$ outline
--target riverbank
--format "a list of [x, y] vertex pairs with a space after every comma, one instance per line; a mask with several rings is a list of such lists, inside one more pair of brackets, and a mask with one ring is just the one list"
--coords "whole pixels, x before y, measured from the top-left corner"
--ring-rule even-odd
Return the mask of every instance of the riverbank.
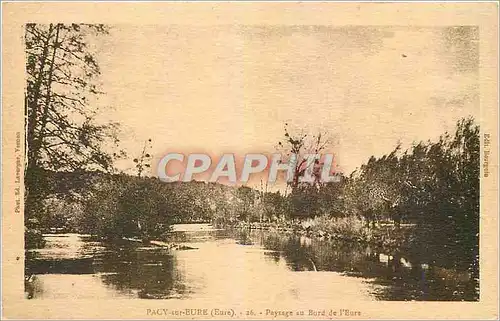
[[332, 218], [324, 216], [320, 216], [313, 219], [299, 221], [265, 222], [238, 222], [235, 227], [242, 229], [270, 231], [293, 237], [300, 237], [304, 236], [319, 241], [332, 242], [336, 244], [350, 244], [354, 246], [369, 247], [377, 251], [382, 252], [391, 257], [397, 257], [406, 252], [411, 259], [425, 265], [432, 264], [445, 268], [453, 269], [469, 273], [473, 279], [478, 279], [479, 273], [478, 257], [465, 250], [464, 245], [453, 241], [446, 226], [439, 229], [430, 227], [417, 226], [413, 224], [402, 224], [398, 225], [387, 223], [379, 223], [374, 226], [358, 218]]
[[413, 241], [415, 226], [410, 224], [403, 224], [399, 227], [392, 224], [380, 224], [375, 227], [368, 227], [365, 221], [359, 219], [347, 218], [336, 218], [334, 219], [323, 216], [312, 219], [300, 221], [262, 222], [239, 222], [232, 227], [255, 230], [278, 231], [287, 234], [293, 234], [299, 236], [304, 236], [324, 240], [336, 240], [348, 242], [354, 242], [373, 245], [382, 247], [386, 249], [395, 251], [404, 249]]

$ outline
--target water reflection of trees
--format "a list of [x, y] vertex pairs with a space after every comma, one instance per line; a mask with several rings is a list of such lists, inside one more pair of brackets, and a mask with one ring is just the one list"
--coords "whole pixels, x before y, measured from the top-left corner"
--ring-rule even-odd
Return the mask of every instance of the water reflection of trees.
[[265, 253], [277, 263], [283, 257], [292, 271], [312, 271], [314, 263], [318, 271], [333, 271], [343, 273], [347, 275], [365, 278], [373, 285], [373, 294], [380, 300], [411, 300], [474, 301], [479, 300], [473, 276], [465, 270], [459, 270], [448, 266], [442, 267], [431, 261], [432, 264], [424, 263], [429, 261], [418, 260], [415, 252], [399, 252], [385, 253], [382, 249], [355, 242], [327, 241], [312, 239], [306, 239], [300, 237], [278, 233], [256, 233], [265, 249], [272, 251]]
[[36, 275], [43, 274], [99, 274], [103, 283], [126, 295], [137, 296], [141, 298], [147, 298], [158, 299], [184, 296], [188, 292], [176, 264], [175, 256], [167, 248], [141, 247], [139, 243], [132, 243], [127, 241], [105, 244], [98, 242], [94, 242], [87, 238], [82, 238], [85, 242], [81, 242], [73, 255], [69, 257], [61, 256], [57, 253], [42, 253], [30, 251], [26, 251], [25, 278], [25, 290], [29, 298], [33, 297], [38, 285]]
[[186, 286], [182, 281], [182, 277], [176, 267], [175, 257], [166, 250], [159, 248], [140, 248], [129, 245], [123, 245], [112, 248], [96, 258], [95, 264], [96, 272], [104, 273], [101, 276], [104, 283], [113, 287], [120, 292], [137, 294], [140, 298], [155, 299], [159, 299], [175, 297], [181, 297], [186, 294]]

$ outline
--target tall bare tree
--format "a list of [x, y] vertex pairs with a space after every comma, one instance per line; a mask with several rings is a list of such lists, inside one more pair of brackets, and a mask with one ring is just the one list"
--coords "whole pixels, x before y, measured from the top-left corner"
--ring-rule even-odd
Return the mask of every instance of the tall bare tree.
[[[317, 159], [312, 163], [307, 160], [306, 155], [318, 155], [326, 151], [331, 143], [326, 133], [319, 132], [315, 135], [310, 135], [302, 131], [298, 133], [289, 129], [288, 123], [285, 123], [284, 130], [284, 138], [278, 142], [277, 149], [285, 153], [288, 158], [295, 154], [296, 160], [294, 167], [294, 175], [292, 181], [287, 183], [287, 190], [290, 190], [288, 197], [291, 207], [291, 215], [295, 217], [307, 217], [316, 215], [318, 209], [317, 196], [320, 185], [321, 169], [323, 165], [320, 159]], [[311, 182], [301, 182], [300, 178], [306, 176], [306, 171], [310, 171], [314, 180]], [[282, 162], [286, 162], [290, 160], [282, 160]]]

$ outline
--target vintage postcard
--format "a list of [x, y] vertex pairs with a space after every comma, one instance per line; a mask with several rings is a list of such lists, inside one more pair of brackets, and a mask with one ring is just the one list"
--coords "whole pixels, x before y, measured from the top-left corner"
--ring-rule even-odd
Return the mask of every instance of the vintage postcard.
[[311, 319], [498, 319], [498, 2], [461, 3], [257, 2], [3, 2], [2, 28], [2, 317], [8, 319]]

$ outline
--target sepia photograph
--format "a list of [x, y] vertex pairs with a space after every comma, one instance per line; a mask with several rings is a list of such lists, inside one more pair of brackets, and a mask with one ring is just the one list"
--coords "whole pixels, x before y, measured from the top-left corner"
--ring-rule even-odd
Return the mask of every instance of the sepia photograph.
[[[16, 318], [74, 318], [70, 311], [64, 312], [64, 301], [79, 304], [79, 316], [127, 318], [124, 314], [90, 312], [94, 302], [111, 306], [141, 305], [132, 317], [172, 319], [343, 319], [391, 318], [388, 311], [378, 316], [373, 306], [387, 302], [402, 304], [475, 303], [479, 311], [469, 316], [498, 317], [498, 277], [489, 267], [498, 265], [498, 203], [497, 154], [498, 48], [485, 53], [484, 43], [494, 44], [478, 23], [363, 23], [313, 22], [322, 4], [282, 4], [309, 13], [309, 19], [265, 18], [266, 4], [245, 3], [260, 8], [253, 21], [234, 20], [212, 12], [214, 19], [200, 24], [189, 21], [190, 4], [202, 12], [221, 10], [215, 3], [186, 3], [167, 12], [170, 17], [181, 7], [185, 15], [171, 21], [154, 19], [122, 21], [94, 15], [94, 19], [58, 18], [16, 20], [16, 58], [17, 74], [15, 103], [6, 104], [9, 92], [3, 83], [3, 164], [11, 164], [11, 172], [3, 165], [3, 175], [11, 176], [12, 201], [2, 204], [3, 230], [11, 215], [18, 223], [15, 260], [2, 259], [2, 267], [16, 269], [16, 302], [23, 311], [10, 312]], [[476, 12], [488, 12], [491, 31], [498, 27], [498, 6], [483, 2]], [[52, 302], [57, 303], [59, 312], [34, 313]], [[2, 10], [16, 12], [23, 6], [11, 3]], [[455, 315], [444, 312], [434, 312], [435, 319]], [[483, 66], [494, 74], [486, 83]], [[485, 107], [484, 95], [489, 92], [491, 105]], [[161, 2], [159, 8], [171, 8], [175, 5]], [[10, 141], [4, 138], [10, 121]], [[352, 3], [354, 11], [366, 4]], [[14, 278], [3, 273], [2, 280]]]

